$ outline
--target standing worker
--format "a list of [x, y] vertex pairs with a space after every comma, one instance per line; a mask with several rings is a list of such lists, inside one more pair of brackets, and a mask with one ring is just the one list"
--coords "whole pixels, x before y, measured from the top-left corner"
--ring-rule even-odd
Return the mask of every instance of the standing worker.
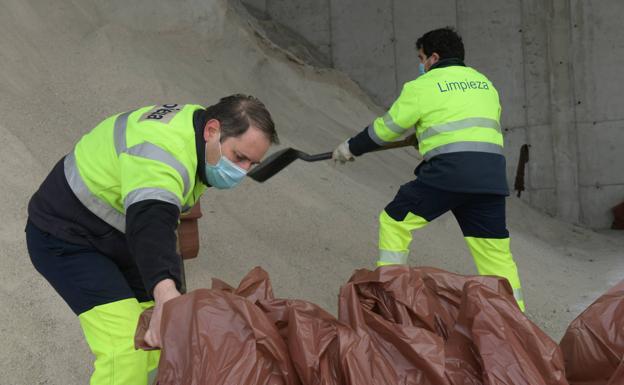
[[244, 95], [232, 95], [207, 108], [196, 105], [168, 104], [141, 108], [107, 118], [80, 139], [71, 153], [58, 162], [29, 203], [26, 233], [28, 250], [33, 264], [77, 315], [89, 346], [96, 358], [90, 385], [146, 385], [149, 372], [158, 366], [158, 351], [134, 350], [134, 336], [140, 314], [146, 308], [156, 304], [145, 339], [151, 346], [160, 347], [160, 321], [164, 302], [181, 295], [181, 259], [176, 252], [176, 229], [180, 214], [193, 206], [208, 186], [223, 189], [233, 188], [242, 180], [252, 165], [259, 162], [271, 144], [278, 141], [271, 115], [258, 99]]
[[416, 41], [420, 61], [418, 78], [405, 84], [399, 97], [384, 116], [377, 118], [363, 131], [339, 145], [333, 153], [333, 159], [343, 163], [395, 140], [415, 125], [419, 151], [425, 160], [415, 169], [416, 179], [402, 186], [393, 200], [386, 207], [379, 217], [379, 259], [376, 265], [406, 264], [413, 231], [421, 228], [450, 209], [458, 222], [480, 274], [501, 276], [508, 279], [519, 307], [524, 311], [524, 302], [517, 268], [510, 251], [510, 241], [505, 218], [505, 199], [509, 193], [506, 178], [506, 168], [500, 124], [501, 108], [497, 91], [485, 76], [464, 64], [464, 46], [461, 38], [451, 27], [429, 31]]

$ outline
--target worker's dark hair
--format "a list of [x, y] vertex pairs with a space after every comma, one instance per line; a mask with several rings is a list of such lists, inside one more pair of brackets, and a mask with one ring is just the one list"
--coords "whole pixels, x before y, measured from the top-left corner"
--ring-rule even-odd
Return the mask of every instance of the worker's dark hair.
[[424, 53], [427, 57], [431, 56], [434, 52], [438, 54], [441, 59], [457, 58], [463, 61], [465, 54], [463, 42], [461, 36], [451, 27], [446, 27], [427, 32], [416, 41], [416, 48], [421, 49], [422, 47]]
[[243, 134], [253, 125], [262, 131], [273, 145], [279, 143], [279, 139], [271, 115], [262, 102], [258, 99], [250, 95], [238, 94], [234, 94], [220, 99], [218, 103], [206, 108], [207, 115], [207, 119], [215, 119], [219, 121], [221, 125], [221, 141], [229, 137], [237, 137]]

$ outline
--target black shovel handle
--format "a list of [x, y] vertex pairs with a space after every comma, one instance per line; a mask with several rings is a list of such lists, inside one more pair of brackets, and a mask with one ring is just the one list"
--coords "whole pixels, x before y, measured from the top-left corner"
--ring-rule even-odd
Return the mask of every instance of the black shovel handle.
[[401, 140], [388, 143], [384, 144], [383, 146], [373, 150], [370, 152], [382, 151], [390, 149], [399, 148], [401, 148], [411, 146], [415, 147], [418, 143], [415, 135], [412, 134]]
[[307, 162], [312, 162], [330, 159], [332, 158], [332, 152], [324, 152], [326, 153], [314, 154], [311, 155], [303, 153], [300, 153], [299, 158]]
[[[308, 154], [299, 150], [291, 148], [286, 148], [276, 152], [271, 155], [261, 163], [252, 169], [247, 175], [251, 178], [258, 182], [264, 182], [296, 160], [300, 159], [308, 162], [312, 162], [326, 160], [332, 158], [332, 152], [328, 152], [317, 154]], [[400, 141], [389, 143], [373, 151], [380, 151], [393, 148], [397, 148], [409, 146], [413, 146], [416, 142], [414, 135], [409, 135], [411, 136]]]
[[[414, 135], [410, 135], [402, 140], [388, 143], [378, 148], [371, 151], [370, 152], [384, 151], [390, 149], [406, 147], [411, 146], [415, 146], [417, 143], [416, 137]], [[328, 152], [317, 154], [308, 154], [298, 150], [298, 157], [303, 160], [307, 162], [311, 162], [325, 160], [332, 158], [333, 152]]]

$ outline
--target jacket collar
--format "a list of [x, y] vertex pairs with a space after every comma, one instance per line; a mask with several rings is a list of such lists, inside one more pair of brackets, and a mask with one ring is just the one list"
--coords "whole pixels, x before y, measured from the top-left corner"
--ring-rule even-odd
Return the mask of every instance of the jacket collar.
[[205, 125], [207, 120], [206, 113], [205, 109], [201, 109], [194, 112], [193, 117], [193, 124], [195, 132], [196, 145], [197, 161], [197, 173], [200, 179], [206, 186], [210, 186], [206, 178], [205, 173], [205, 141], [203, 135]]
[[430, 67], [429, 71], [433, 70], [434, 69], [442, 68], [452, 66], [465, 66], [464, 62], [461, 59], [457, 58], [446, 58], [448, 59], [443, 59], [439, 61]]

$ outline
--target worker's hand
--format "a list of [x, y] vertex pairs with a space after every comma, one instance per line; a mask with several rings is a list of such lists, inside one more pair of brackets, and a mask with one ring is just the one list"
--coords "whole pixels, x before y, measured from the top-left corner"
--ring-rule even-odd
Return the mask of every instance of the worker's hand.
[[172, 279], [166, 279], [161, 281], [155, 286], [154, 291], [155, 305], [148, 329], [145, 335], [145, 342], [151, 346], [156, 347], [161, 347], [161, 340], [160, 327], [163, 308], [165, 302], [181, 295], [176, 288], [175, 283]]
[[352, 161], [356, 159], [350, 151], [349, 146], [349, 140], [346, 140], [339, 145], [333, 152], [332, 159], [341, 163], [342, 165], [348, 161]]

